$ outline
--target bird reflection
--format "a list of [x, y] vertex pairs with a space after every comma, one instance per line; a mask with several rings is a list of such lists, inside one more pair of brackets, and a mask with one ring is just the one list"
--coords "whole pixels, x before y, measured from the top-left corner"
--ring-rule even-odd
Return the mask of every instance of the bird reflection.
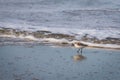
[[73, 58], [75, 61], [80, 61], [86, 59], [86, 57], [82, 55], [78, 54], [76, 55], [74, 55]]

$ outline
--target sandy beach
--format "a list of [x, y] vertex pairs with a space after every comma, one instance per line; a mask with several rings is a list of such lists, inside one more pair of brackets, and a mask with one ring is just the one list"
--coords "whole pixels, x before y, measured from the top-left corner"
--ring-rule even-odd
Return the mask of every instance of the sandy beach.
[[82, 60], [76, 61], [73, 59], [73, 56], [77, 55], [77, 49], [70, 47], [63, 47], [51, 46], [47, 46], [43, 45], [35, 46], [30, 47], [30, 46], [11, 45], [10, 45], [6, 45], [8, 46], [1, 46], [0, 49], [0, 80], [119, 80], [120, 78], [120, 51], [118, 50], [110, 50], [91, 48], [87, 48], [83, 49], [83, 53], [82, 55], [84, 58]]

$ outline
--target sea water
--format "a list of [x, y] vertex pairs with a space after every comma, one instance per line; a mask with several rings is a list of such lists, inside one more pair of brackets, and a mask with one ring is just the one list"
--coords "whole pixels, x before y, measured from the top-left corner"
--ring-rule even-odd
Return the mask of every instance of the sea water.
[[119, 80], [120, 78], [120, 51], [118, 50], [113, 50], [97, 49], [93, 49], [87, 48], [83, 49], [83, 53], [82, 56], [86, 57], [82, 60], [75, 61], [73, 58], [73, 56], [77, 55], [77, 49], [70, 47], [62, 47], [48, 46], [42, 45], [30, 47], [31, 46], [21, 46], [9, 45], [7, 46], [1, 46], [0, 49], [0, 80]]
[[95, 36], [98, 38], [104, 38], [109, 37], [120, 38], [120, 1], [118, 0], [103, 0], [105, 1], [97, 0], [74, 0], [76, 1], [70, 0], [0, 0], [0, 27], [14, 28], [28, 30], [46, 30], [51, 31], [57, 33], [76, 34], [74, 35], [80, 36], [78, 37], [85, 35], [83, 34], [88, 34], [94, 36]]
[[[87, 34], [91, 36], [94, 36], [100, 39], [104, 39], [107, 37], [116, 38], [120, 38], [120, 0], [65, 0], [0, 0], [0, 29], [3, 28], [12, 28], [18, 30], [23, 30], [34, 31], [41, 30], [46, 31], [50, 31], [53, 33], [57, 33], [68, 34], [76, 36], [78, 39]], [[18, 43], [23, 45], [25, 46], [21, 46], [9, 45], [0, 47], [0, 80], [119, 80], [120, 78], [120, 55], [120, 51], [115, 50], [93, 49], [84, 49], [83, 53], [83, 55], [86, 58], [81, 61], [75, 61], [73, 60], [73, 56], [77, 54], [76, 49], [69, 47], [55, 47], [45, 46], [41, 45], [32, 47], [31, 45], [29, 46], [25, 45], [23, 40], [22, 40], [17, 39]], [[16, 40], [16, 36], [12, 35], [12, 39], [8, 40], [4, 39], [0, 39], [0, 44], [4, 45], [6, 41], [6, 43], [12, 42], [13, 44]], [[67, 42], [63, 39], [56, 40], [52, 38], [50, 38], [46, 40], [49, 40], [53, 42], [59, 42], [59, 40]], [[33, 39], [35, 38], [31, 36], [27, 36], [28, 39], [28, 37]], [[113, 46], [114, 49], [114, 45], [104, 45], [107, 46]], [[11, 37], [11, 35], [6, 35], [7, 37]], [[20, 36], [21, 39], [25, 36]], [[101, 43], [100, 46], [102, 45]]]

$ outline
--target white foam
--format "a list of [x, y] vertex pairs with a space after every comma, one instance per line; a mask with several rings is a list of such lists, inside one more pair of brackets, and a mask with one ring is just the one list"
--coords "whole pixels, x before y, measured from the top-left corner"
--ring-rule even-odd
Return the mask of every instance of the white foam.
[[81, 27], [77, 28], [79, 27], [61, 27], [63, 28], [59, 27], [52, 27], [38, 26], [33, 26], [26, 23], [23, 24], [17, 23], [16, 24], [14, 23], [0, 22], [0, 26], [6, 27], [7, 28], [11, 28], [23, 30], [33, 31], [40, 30], [50, 31], [54, 33], [59, 33], [68, 34], [76, 36], [77, 39], [79, 39], [86, 34], [88, 34], [90, 36], [97, 37], [95, 38], [102, 39], [106, 39], [104, 38], [109, 37], [120, 38], [120, 30], [116, 28], [116, 29], [111, 28], [109, 27], [105, 29], [100, 30], [98, 29], [90, 29], [84, 28], [86, 29], [81, 29]]
[[66, 42], [64, 43], [69, 43], [69, 41], [65, 39], [61, 39], [49, 38], [43, 38], [42, 40], [46, 42], [57, 43], [61, 43]]
[[74, 40], [73, 41], [69, 41], [65, 39], [61, 39], [49, 38], [45, 38], [41, 40], [49, 43], [66, 43], [71, 44], [77, 42], [78, 42], [88, 45], [90, 47], [98, 47], [107, 48], [120, 49], [120, 45], [112, 44], [100, 44], [87, 42]]
[[99, 39], [105, 39], [107, 37], [111, 37], [111, 36], [115, 38], [119, 38], [120, 37], [119, 33], [120, 35], [120, 31], [118, 30], [111, 29], [105, 30], [89, 29], [81, 29], [77, 28], [79, 29], [75, 28], [42, 28], [42, 30], [46, 30], [56, 33], [61, 33], [73, 35], [77, 37], [78, 39], [85, 35], [86, 34], [88, 34], [89, 38], [90, 36], [95, 37]]
[[40, 40], [31, 35], [27, 35], [27, 36], [20, 34], [22, 35], [17, 36], [13, 35], [0, 35], [0, 37], [4, 37], [13, 38], [17, 38], [29, 40], [38, 41]]
[[0, 37], [5, 37], [18, 38], [28, 40], [37, 41], [51, 43], [66, 43], [71, 44], [77, 42], [78, 42], [88, 45], [90, 47], [98, 47], [107, 48], [120, 49], [120, 45], [112, 44], [100, 44], [87, 42], [74, 40], [73, 41], [69, 41], [65, 39], [61, 39], [49, 38], [44, 38], [38, 39], [31, 35], [26, 36], [22, 35], [18, 36], [12, 35], [0, 35]]
[[16, 36], [14, 35], [7, 35], [3, 34], [5, 35], [0, 35], [0, 37], [5, 37], [16, 38]]
[[21, 35], [19, 36], [17, 37], [19, 38], [26, 39], [29, 40], [38, 41], [40, 40], [31, 35], [23, 36], [25, 35]]
[[89, 46], [96, 47], [98, 47], [109, 48], [113, 48], [116, 49], [114, 48], [120, 49], [120, 45], [112, 44], [100, 44], [92, 43], [81, 41], [80, 42]]

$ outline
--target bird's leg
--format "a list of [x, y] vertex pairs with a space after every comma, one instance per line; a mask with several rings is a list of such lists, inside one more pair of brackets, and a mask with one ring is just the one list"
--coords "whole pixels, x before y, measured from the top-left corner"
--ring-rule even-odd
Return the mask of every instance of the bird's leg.
[[81, 56], [82, 54], [82, 49], [84, 48], [81, 48]]
[[77, 53], [79, 53], [80, 49], [79, 50], [78, 48]]
[[84, 48], [81, 48], [81, 56], [82, 54], [82, 49]]

